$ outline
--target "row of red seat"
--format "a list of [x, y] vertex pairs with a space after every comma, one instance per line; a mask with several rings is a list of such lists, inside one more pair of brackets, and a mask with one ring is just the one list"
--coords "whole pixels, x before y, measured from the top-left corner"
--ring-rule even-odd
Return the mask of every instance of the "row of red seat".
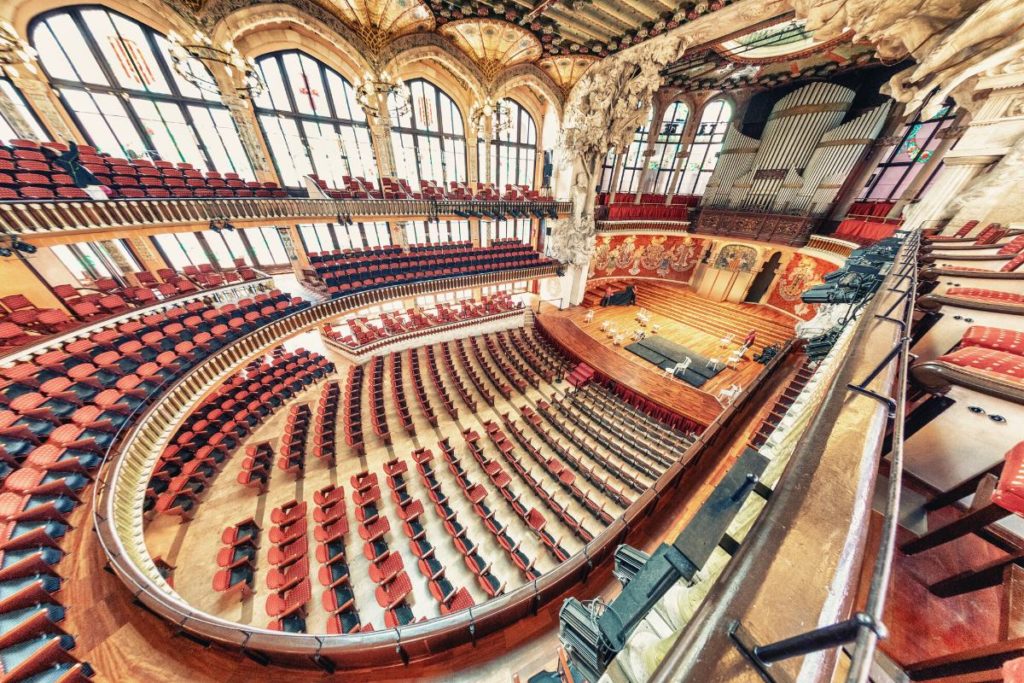
[[457, 588], [446, 575], [447, 568], [437, 555], [435, 548], [429, 539], [421, 519], [424, 509], [422, 502], [409, 493], [406, 478], [408, 467], [406, 461], [397, 458], [385, 463], [384, 468], [387, 482], [392, 492], [392, 497], [399, 507], [398, 514], [403, 521], [402, 528], [409, 540], [410, 546], [417, 558], [417, 566], [427, 582], [429, 591], [438, 603], [442, 615], [470, 607], [475, 603], [465, 586]]
[[[468, 472], [446, 438], [438, 444], [443, 455], [464, 496], [482, 522], [521, 573], [526, 581], [533, 581], [540, 577], [541, 573], [535, 566], [535, 561], [522, 547], [522, 541], [515, 538], [506, 524], [502, 523], [495, 511], [491, 509], [485, 501], [488, 491], [486, 487], [473, 481]], [[467, 430], [466, 438], [468, 444], [475, 433]], [[499, 490], [503, 488], [497, 483]]]
[[44, 337], [69, 331], [85, 323], [90, 323], [181, 296], [230, 283], [255, 280], [259, 274], [243, 264], [235, 270], [219, 272], [198, 271], [192, 280], [171, 269], [160, 269], [157, 273], [164, 281], [158, 282], [155, 276], [147, 271], [129, 274], [128, 278], [135, 277], [141, 286], [124, 285], [109, 277], [97, 279], [88, 291], [67, 284], [57, 285], [52, 290], [70, 311], [71, 315], [61, 309], [40, 308], [24, 295], [16, 294], [0, 298], [0, 353], [8, 352], [39, 341]]
[[364, 370], [362, 365], [354, 365], [349, 368], [347, 377], [344, 398], [343, 414], [345, 437], [346, 444], [351, 448], [356, 455], [362, 455], [365, 451], [361, 419], [362, 393]]
[[376, 355], [370, 362], [370, 373], [371, 425], [374, 432], [384, 445], [389, 445], [392, 441], [386, 415], [387, 411], [384, 390], [384, 358]]
[[[446, 372], [448, 385], [454, 385], [456, 391], [471, 413], [476, 413], [477, 409], [476, 401], [462, 380], [460, 374], [456, 371], [450, 348], [448, 343], [440, 344], [441, 356]], [[428, 358], [433, 362], [433, 348], [428, 346]]]
[[[69, 652], [76, 641], [58, 627], [65, 611], [56, 597], [62, 582], [57, 568], [65, 553], [60, 544], [68, 527], [65, 520], [79, 504], [84, 490], [107, 451], [146, 405], [157, 398], [166, 385], [215, 349], [289, 311], [276, 309], [272, 300], [267, 318], [256, 308], [247, 312], [233, 304], [219, 318], [203, 320], [200, 314], [213, 307], [199, 300], [199, 309], [172, 308], [104, 327], [87, 336], [0, 370], [0, 519], [3, 523], [3, 543], [0, 547], [0, 613], [4, 622], [0, 656], [5, 680], [29, 680], [38, 675], [48, 680], [78, 680], [92, 672], [88, 665], [77, 662]], [[175, 331], [171, 326], [193, 317], [201, 323]], [[289, 298], [280, 294], [280, 302], [289, 307]], [[256, 313], [254, 318], [245, 319], [242, 313]], [[237, 316], [239, 325], [228, 326]]]
[[220, 568], [215, 574], [213, 580], [213, 591], [227, 593], [237, 593], [241, 601], [251, 597], [254, 591], [256, 558], [261, 530], [258, 524], [250, 517], [223, 530], [221, 538], [222, 547], [218, 552], [217, 563]]
[[[458, 409], [453, 400], [444, 382], [441, 377], [434, 352], [433, 347], [429, 346], [426, 349], [426, 361], [428, 372], [433, 387], [440, 398], [445, 409], [449, 416], [454, 420], [458, 420]], [[470, 407], [471, 411], [475, 411], [475, 404], [471, 405], [467, 403]]]
[[[495, 403], [495, 398], [493, 394], [484, 383], [483, 379], [470, 362], [465, 346], [465, 340], [459, 339], [452, 342], [445, 342], [445, 349], [454, 348], [455, 354], [459, 359], [463, 369], [470, 379], [471, 383], [475, 386], [479, 394], [487, 404], [493, 407]], [[491, 376], [492, 382], [505, 399], [511, 398], [511, 388], [500, 382], [494, 383], [494, 378]]]
[[311, 411], [307, 403], [291, 405], [282, 436], [278, 467], [283, 471], [291, 473], [301, 478], [305, 468], [306, 446], [311, 417]]
[[255, 488], [260, 495], [264, 494], [268, 490], [269, 484], [270, 470], [273, 465], [273, 449], [270, 443], [265, 441], [257, 444], [251, 444], [246, 447], [246, 455], [237, 478], [238, 483], [244, 486]]
[[266, 598], [265, 611], [272, 620], [268, 625], [268, 629], [297, 633], [306, 632], [306, 608], [312, 596], [312, 588], [309, 576], [307, 504], [293, 499], [272, 510], [271, 519], [274, 525], [270, 531], [269, 537], [272, 544], [268, 553], [268, 561], [272, 565], [266, 576], [267, 587], [274, 591]]
[[[558, 518], [562, 519], [577, 537], [585, 543], [591, 541], [594, 535], [583, 526], [583, 520], [577, 517], [549, 491], [544, 486], [525, 466], [516, 452], [516, 443], [509, 439], [502, 428], [492, 420], [488, 420], [483, 426], [497, 449], [507, 463], [512, 466], [518, 477], [533, 491]], [[590, 494], [579, 487], [576, 482], [575, 474], [555, 459], [542, 465], [543, 471], [547, 472], [554, 483], [565, 491], [599, 522], [605, 525], [611, 524], [614, 518], [605, 508], [605, 504], [597, 502]], [[560, 562], [566, 559], [559, 548], [550, 546], [546, 539], [542, 538], [546, 546], [561, 557]], [[538, 450], [530, 455], [536, 459], [543, 460]], [[508, 424], [508, 415], [504, 413], [503, 418]], [[533, 523], [527, 520], [530, 525], [536, 529]], [[535, 520], [539, 512], [532, 515]]]
[[477, 183], [475, 189], [468, 183], [451, 181], [448, 187], [431, 181], [421, 180], [419, 191], [414, 191], [405, 179], [382, 178], [379, 182], [361, 177], [342, 176], [343, 188], [330, 188], [326, 181], [313, 175], [313, 179], [328, 196], [338, 199], [439, 200], [466, 200], [550, 202], [554, 199], [524, 185], [514, 185], [506, 184], [502, 194], [493, 184]]
[[415, 427], [405, 394], [402, 367], [402, 355], [393, 352], [390, 356], [388, 365], [390, 369], [392, 397], [401, 425], [408, 435], [413, 436], [416, 432]]
[[378, 319], [380, 324], [376, 325], [366, 316], [357, 317], [336, 327], [325, 325], [324, 332], [332, 340], [355, 350], [374, 342], [415, 331], [422, 331], [460, 321], [473, 320], [524, 307], [522, 302], [514, 302], [508, 293], [502, 292], [491, 296], [484, 296], [479, 303], [471, 297], [454, 304], [440, 303], [433, 309], [410, 308], [404, 313], [396, 311], [382, 313]]
[[356, 608], [354, 593], [352, 589], [350, 571], [345, 548], [345, 538], [349, 530], [344, 490], [342, 486], [329, 485], [314, 494], [314, 520], [316, 524], [314, 532], [318, 542], [316, 554], [320, 564], [319, 575], [320, 583], [325, 588], [322, 598], [323, 607], [328, 613], [327, 632], [333, 634], [341, 634], [373, 631], [372, 623], [363, 624]]
[[351, 483], [354, 490], [353, 499], [356, 505], [356, 517], [359, 522], [358, 533], [365, 543], [364, 554], [370, 562], [369, 576], [377, 585], [375, 596], [378, 603], [385, 611], [385, 627], [392, 628], [413, 623], [416, 618], [408, 599], [413, 591], [411, 581], [405, 570], [401, 555], [391, 549], [386, 535], [392, 530], [388, 519], [380, 510], [381, 491], [376, 473], [363, 472], [352, 476]]
[[432, 427], [438, 427], [438, 419], [431, 404], [428, 396], [423, 378], [419, 359], [419, 355], [416, 349], [408, 349], [407, 353], [411, 375], [413, 380], [414, 394], [422, 416], [425, 418]]
[[[453, 508], [433, 467], [433, 454], [428, 448], [421, 448], [413, 452], [412, 456], [437, 514], [455, 547], [463, 558], [464, 564], [476, 577], [479, 585], [489, 597], [495, 597], [504, 593], [507, 584], [493, 573], [492, 564], [482, 553], [479, 545], [470, 538], [467, 528], [458, 520], [458, 512]], [[447, 444], [446, 440], [438, 444]]]
[[340, 396], [340, 385], [335, 381], [331, 381], [326, 384], [316, 407], [312, 444], [313, 450], [318, 459], [325, 461], [329, 467], [334, 467], [336, 460], [336, 428], [338, 409], [338, 403]]
[[333, 370], [333, 364], [323, 356], [301, 349], [296, 352], [278, 353], [270, 363], [260, 362], [244, 373], [237, 373], [203, 401], [180, 426], [154, 467], [147, 492], [147, 510], [151, 505], [158, 513], [177, 515], [189, 519], [194, 515], [201, 494], [220, 470], [224, 462], [243, 439], [263, 422], [289, 398]]
[[[612, 501], [624, 509], [629, 507], [633, 501], [624, 493], [622, 486], [611, 483], [613, 479], [632, 488], [640, 494], [647, 488], [624, 469], [613, 463], [605, 463], [604, 474], [599, 473], [596, 467], [587, 465], [582, 458], [564, 444], [547, 430], [538, 432], [542, 441], [577, 475], [582, 477]], [[502, 416], [505, 425], [516, 440], [538, 464], [548, 470], [561, 481], [572, 484], [574, 480], [569, 480], [563, 472], [563, 466], [556, 459], [546, 459], [538, 448], [519, 425], [507, 413]], [[595, 457], [591, 450], [590, 457]]]

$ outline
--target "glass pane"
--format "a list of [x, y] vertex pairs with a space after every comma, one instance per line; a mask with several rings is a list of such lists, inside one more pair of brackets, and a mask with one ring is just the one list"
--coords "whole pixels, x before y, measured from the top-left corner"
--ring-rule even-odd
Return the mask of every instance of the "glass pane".
[[267, 243], [274, 264], [289, 264], [289, 258], [276, 228], [271, 228], [265, 227], [260, 229]]
[[33, 34], [33, 44], [38, 51], [40, 60], [47, 71], [54, 78], [103, 85], [109, 84], [81, 33], [71, 17], [65, 14], [53, 16], [42, 22]]
[[245, 229], [245, 234], [251, 246], [259, 264], [266, 265], [273, 265], [274, 260], [267, 245], [260, 228]]
[[82, 16], [103, 56], [119, 85], [128, 89], [165, 94], [169, 94], [170, 90], [164, 78], [159, 65], [140, 26], [134, 22], [100, 9], [88, 9], [82, 11]]

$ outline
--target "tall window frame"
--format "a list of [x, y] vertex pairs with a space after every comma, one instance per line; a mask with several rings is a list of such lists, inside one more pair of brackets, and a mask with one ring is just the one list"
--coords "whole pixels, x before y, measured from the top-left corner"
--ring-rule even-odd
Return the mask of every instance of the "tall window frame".
[[639, 183], [645, 165], [645, 158], [644, 153], [647, 149], [650, 132], [653, 122], [654, 111], [652, 106], [649, 112], [645, 124], [640, 126], [636, 130], [632, 141], [624, 157], [618, 185], [616, 192], [625, 193], [636, 193]]
[[[148, 26], [111, 9], [93, 4], [58, 8], [34, 18], [29, 29], [30, 41], [39, 54], [39, 61], [64, 106], [90, 144], [117, 157], [145, 157], [192, 164], [197, 167], [222, 172], [234, 172], [247, 179], [255, 179], [252, 165], [230, 112], [219, 96], [190, 84], [173, 69], [166, 37]], [[203, 64], [193, 59], [192, 69], [210, 74]]]
[[[506, 185], [525, 185], [532, 189], [535, 187], [536, 174], [538, 130], [535, 120], [525, 108], [512, 98], [505, 98], [501, 102], [509, 111], [510, 125], [508, 129], [493, 136], [490, 149], [489, 162], [491, 183], [498, 188], [502, 188]], [[479, 181], [484, 183], [483, 162], [485, 158], [483, 137], [478, 136]]]
[[288, 187], [301, 187], [303, 175], [315, 174], [332, 187], [344, 187], [345, 176], [376, 180], [378, 176], [376, 155], [365, 113], [359, 105], [351, 82], [338, 72], [305, 52], [293, 49], [265, 54], [256, 60], [257, 67], [268, 86], [265, 92], [253, 99], [254, 109], [282, 184]]
[[702, 195], [715, 168], [724, 142], [725, 135], [732, 120], [735, 109], [726, 98], [719, 97], [709, 101], [703, 108], [694, 139], [683, 165], [684, 169], [674, 194], [689, 195]]
[[676, 100], [667, 108], [658, 130], [653, 149], [654, 153], [651, 159], [652, 169], [655, 173], [652, 192], [660, 194], [666, 194], [675, 169], [677, 156], [683, 151], [683, 137], [690, 115], [690, 108], [685, 102]]
[[[934, 153], [940, 142], [939, 132], [952, 125], [957, 115], [952, 101], [947, 101], [936, 115], [922, 120], [920, 111], [912, 121], [904, 126], [899, 142], [889, 147], [862, 189], [857, 201], [875, 200], [880, 201], [896, 201], [901, 199], [905, 190], [915, 179]], [[941, 166], [941, 162], [934, 166], [926, 182], [922, 184], [916, 196], [904, 198], [913, 201], [926, 190]]]
[[411, 107], [399, 116], [394, 96], [389, 100], [392, 124], [392, 142], [398, 176], [407, 180], [415, 189], [423, 179], [448, 186], [452, 182], [467, 182], [465, 125], [463, 116], [453, 98], [437, 85], [420, 77], [406, 82], [411, 94]]

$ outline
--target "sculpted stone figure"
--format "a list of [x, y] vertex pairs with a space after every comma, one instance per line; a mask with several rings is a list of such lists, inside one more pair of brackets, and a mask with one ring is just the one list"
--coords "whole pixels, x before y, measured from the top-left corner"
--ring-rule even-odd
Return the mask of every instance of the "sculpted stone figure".
[[[894, 0], [884, 3], [867, 0], [794, 0], [792, 4], [798, 18], [803, 18], [819, 40], [829, 40], [852, 28], [856, 38], [873, 42], [882, 60], [893, 61], [912, 55], [917, 65], [897, 74], [890, 80], [888, 87], [894, 99], [907, 103], [907, 111], [915, 111], [928, 99], [927, 115], [933, 114], [950, 95], [963, 107], [972, 107], [971, 97], [957, 96], [968, 88], [972, 77], [997, 70], [1019, 61], [1024, 51], [1024, 5], [1018, 0]], [[941, 89], [929, 98], [931, 91], [937, 87]]]

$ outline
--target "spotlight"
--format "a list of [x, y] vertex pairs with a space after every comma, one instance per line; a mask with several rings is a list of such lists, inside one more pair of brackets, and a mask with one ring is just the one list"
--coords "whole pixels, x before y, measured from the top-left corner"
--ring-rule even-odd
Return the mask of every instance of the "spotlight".
[[216, 221], [212, 220], [211, 219], [209, 226], [209, 230], [219, 233], [221, 229], [221, 227], [217, 225]]
[[224, 230], [230, 231], [234, 231], [237, 229], [232, 224], [225, 220], [222, 224], [221, 229]]
[[8, 257], [12, 255], [13, 251], [10, 249], [6, 247], [0, 247], [0, 257]]
[[29, 243], [20, 240], [14, 239], [12, 243], [13, 248], [26, 253], [31, 254], [37, 252], [37, 247]]

